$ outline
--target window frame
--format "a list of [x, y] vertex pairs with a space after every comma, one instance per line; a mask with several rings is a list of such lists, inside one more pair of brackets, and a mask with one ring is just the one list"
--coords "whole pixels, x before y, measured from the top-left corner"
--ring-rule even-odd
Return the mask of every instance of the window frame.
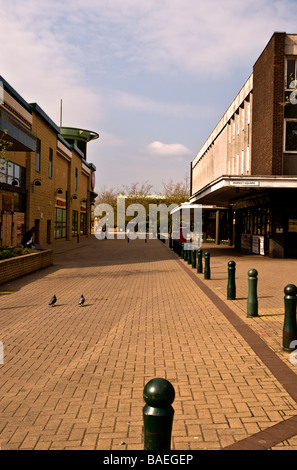
[[41, 140], [38, 138], [37, 137], [36, 144], [36, 153], [35, 151], [36, 157], [36, 164], [35, 166], [36, 172], [40, 173], [41, 171]]
[[51, 148], [49, 148], [49, 178], [52, 179], [53, 177], [53, 149]]
[[297, 119], [290, 118], [292, 119], [286, 118], [288, 119], [284, 119], [284, 127], [283, 134], [284, 132], [283, 145], [283, 153], [290, 154], [297, 154], [297, 147], [296, 150], [288, 150], [286, 149], [287, 135], [287, 123], [289, 122], [293, 122], [297, 124]]

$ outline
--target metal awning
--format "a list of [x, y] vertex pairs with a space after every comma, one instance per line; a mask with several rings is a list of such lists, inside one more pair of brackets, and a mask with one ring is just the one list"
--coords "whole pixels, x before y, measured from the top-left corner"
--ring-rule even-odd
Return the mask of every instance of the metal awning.
[[223, 206], [227, 207], [238, 200], [244, 198], [256, 196], [268, 190], [287, 189], [297, 189], [297, 176], [226, 176], [222, 176], [216, 180], [195, 193], [190, 198], [190, 203], [195, 204], [199, 203], [203, 205], [209, 204], [222, 207]]
[[176, 206], [171, 212], [170, 210], [170, 215], [171, 215], [179, 211], [181, 211], [185, 209], [201, 209], [201, 204], [191, 204], [190, 202], [186, 202]]
[[0, 109], [0, 130], [6, 130], [7, 132], [5, 136], [5, 139], [13, 144], [9, 149], [9, 151], [35, 151], [36, 136], [28, 129], [2, 109]]

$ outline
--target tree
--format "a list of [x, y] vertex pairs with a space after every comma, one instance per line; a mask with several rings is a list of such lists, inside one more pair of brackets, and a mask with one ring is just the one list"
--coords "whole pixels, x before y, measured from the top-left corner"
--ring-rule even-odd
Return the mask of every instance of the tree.
[[110, 205], [115, 208], [117, 202], [117, 198], [118, 192], [116, 189], [112, 188], [108, 189], [107, 190], [105, 186], [103, 186], [100, 191], [95, 201], [96, 206], [97, 205], [101, 203], [105, 203]]
[[175, 182], [171, 179], [167, 182], [163, 182], [163, 193], [166, 199], [167, 203], [173, 203], [180, 204], [188, 201], [190, 196], [189, 178], [186, 174], [183, 181]]
[[4, 167], [5, 168], [6, 157], [6, 153], [12, 145], [12, 142], [11, 142], [5, 138], [6, 134], [7, 134], [7, 130], [2, 130], [0, 136], [0, 169], [1, 171]]
[[[190, 191], [189, 190], [189, 179], [186, 175], [183, 180], [179, 182], [174, 182], [172, 179], [167, 182], [163, 182], [163, 191], [160, 195], [153, 194], [153, 185], [146, 181], [144, 183], [136, 182], [129, 185], [123, 185], [120, 190], [113, 188], [107, 189], [103, 187], [96, 198], [95, 205], [103, 204], [107, 204], [113, 208], [114, 218], [114, 225], [117, 226], [117, 212], [118, 208], [117, 201], [117, 197], [125, 198], [125, 209], [127, 212], [127, 207], [136, 204], [143, 206], [146, 213], [146, 225], [148, 230], [149, 224], [148, 217], [150, 213], [150, 205], [157, 205], [158, 207], [162, 204], [167, 206], [168, 208], [173, 204], [179, 205], [189, 200]], [[126, 225], [135, 217], [133, 216], [121, 213], [118, 217], [124, 217]], [[157, 219], [157, 228], [160, 224], [160, 215], [158, 212]]]

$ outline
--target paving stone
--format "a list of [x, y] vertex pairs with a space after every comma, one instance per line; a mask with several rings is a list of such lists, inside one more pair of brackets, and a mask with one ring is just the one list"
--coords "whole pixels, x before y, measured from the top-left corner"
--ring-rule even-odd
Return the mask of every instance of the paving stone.
[[[281, 347], [284, 312], [283, 301], [285, 284], [295, 283], [297, 260], [278, 260], [236, 253], [227, 248], [210, 246], [213, 279], [207, 281], [159, 240], [142, 241], [108, 240], [102, 241], [92, 238], [83, 240], [80, 244], [62, 243], [55, 247], [54, 266], [3, 285], [0, 290], [11, 295], [0, 295], [0, 340], [4, 343], [5, 361], [0, 367], [2, 378], [0, 385], [0, 442], [2, 450], [27, 449], [77, 449], [128, 450], [143, 449], [142, 411], [144, 404], [143, 389], [148, 380], [157, 376], [169, 379], [176, 391], [172, 444], [174, 450], [221, 449], [239, 445], [258, 448], [255, 436], [270, 428], [272, 449], [288, 449], [297, 447], [290, 424], [297, 414], [296, 398], [293, 391], [297, 370]], [[252, 267], [259, 271], [259, 318], [246, 318], [247, 286], [247, 271]], [[229, 258], [236, 261], [237, 301], [227, 301], [225, 272]], [[56, 307], [48, 307], [48, 301], [55, 292], [58, 299]], [[87, 301], [82, 308], [76, 304], [82, 292]], [[279, 428], [281, 441], [276, 442]], [[287, 431], [288, 439], [282, 437]]]

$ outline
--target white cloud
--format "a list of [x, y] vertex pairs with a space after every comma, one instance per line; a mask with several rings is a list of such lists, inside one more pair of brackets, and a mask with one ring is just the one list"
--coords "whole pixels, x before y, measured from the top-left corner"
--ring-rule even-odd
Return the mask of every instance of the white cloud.
[[[294, 32], [296, 28], [297, 13], [295, 0], [250, 0], [246, 3], [235, 0], [162, 0], [147, 0], [143, 2], [136, 0], [64, 0], [63, 2], [55, 0], [15, 0], [11, 2], [0, 0], [1, 12], [1, 43], [6, 45], [1, 48], [11, 50], [11, 45], [19, 49], [29, 63], [34, 61], [36, 49], [44, 50], [44, 57], [39, 56], [42, 63], [49, 58], [55, 59], [47, 65], [52, 67], [57, 65], [57, 56], [62, 59], [59, 64], [70, 67], [71, 77], [89, 73], [81, 68], [88, 61], [92, 63], [92, 69], [103, 74], [116, 63], [118, 73], [128, 74], [134, 71], [150, 71], [161, 74], [178, 71], [189, 72], [195, 76], [211, 75], [218, 78], [221, 73], [229, 72], [231, 67], [255, 60], [262, 47], [267, 43], [274, 31], [283, 31]], [[28, 53], [27, 45], [33, 46], [33, 57]], [[60, 74], [59, 67], [55, 67], [55, 71]]]
[[98, 117], [98, 111], [100, 107], [100, 96], [84, 85], [85, 76], [78, 62], [72, 61], [72, 56], [77, 53], [76, 47], [70, 44], [61, 42], [59, 37], [52, 30], [52, 23], [53, 15], [36, 17], [40, 5], [36, 3], [36, 11], [33, 7], [35, 3], [31, 1], [19, 4], [15, 9], [7, 8], [8, 4], [2, 7], [2, 12], [0, 22], [1, 65], [0, 72], [3, 76], [23, 97], [27, 102], [37, 102], [58, 126], [60, 122], [60, 101], [63, 100], [63, 125], [82, 127], [89, 127]]
[[150, 154], [155, 156], [172, 157], [174, 158], [179, 157], [179, 158], [188, 156], [193, 154], [192, 151], [182, 144], [177, 143], [173, 144], [166, 144], [159, 141], [155, 141], [151, 143], [147, 145], [147, 147]]
[[[257, 54], [270, 38], [274, 31], [295, 31], [297, 15], [295, 0], [250, 0], [246, 3], [235, 0], [162, 0], [147, 0], [143, 2], [136, 0], [78, 0], [74, 1], [66, 0], [56, 9], [52, 7], [50, 17], [56, 16], [60, 18], [67, 13], [67, 18], [60, 34], [75, 44], [89, 42], [84, 54], [96, 54], [96, 61], [93, 65], [102, 71], [102, 66], [117, 59], [121, 73], [129, 73], [129, 70], [148, 71], [162, 74], [179, 70], [198, 76], [211, 73], [215, 76], [227, 72], [235, 65], [243, 64], [256, 58]], [[40, 10], [47, 1], [43, 1], [41, 6], [36, 2], [36, 11]], [[30, 0], [34, 5], [36, 0]], [[70, 28], [75, 24], [75, 30]]]
[[[90, 145], [89, 153], [100, 166], [117, 160], [119, 179], [130, 161], [137, 162], [139, 156], [158, 155], [166, 167], [166, 157], [174, 157], [175, 167], [182, 167], [187, 158], [197, 153], [197, 148], [192, 152], [188, 148], [203, 140], [206, 127], [217, 112], [217, 95], [235, 96], [238, 91], [231, 88], [228, 78], [240, 68], [243, 75], [250, 72], [253, 64], [275, 30], [296, 33], [297, 17], [296, 0], [250, 0], [246, 3], [235, 0], [147, 0], [63, 0], [15, 0], [11, 2], [0, 0], [1, 13], [0, 22], [0, 74], [28, 101], [37, 102], [54, 121], [59, 125], [60, 100], [63, 99], [63, 125], [82, 127], [98, 132], [101, 138]], [[151, 142], [148, 147], [141, 141], [143, 130], [151, 135], [145, 141], [152, 141], [157, 134], [160, 141]], [[141, 131], [136, 135], [135, 128], [139, 127], [140, 119], [142, 114], [144, 119]], [[161, 140], [176, 141], [186, 143], [166, 144]], [[168, 124], [167, 117], [176, 119]], [[133, 111], [137, 120], [133, 122], [133, 114], [129, 110]], [[156, 133], [155, 127], [164, 126]], [[111, 179], [116, 171], [110, 171]]]

